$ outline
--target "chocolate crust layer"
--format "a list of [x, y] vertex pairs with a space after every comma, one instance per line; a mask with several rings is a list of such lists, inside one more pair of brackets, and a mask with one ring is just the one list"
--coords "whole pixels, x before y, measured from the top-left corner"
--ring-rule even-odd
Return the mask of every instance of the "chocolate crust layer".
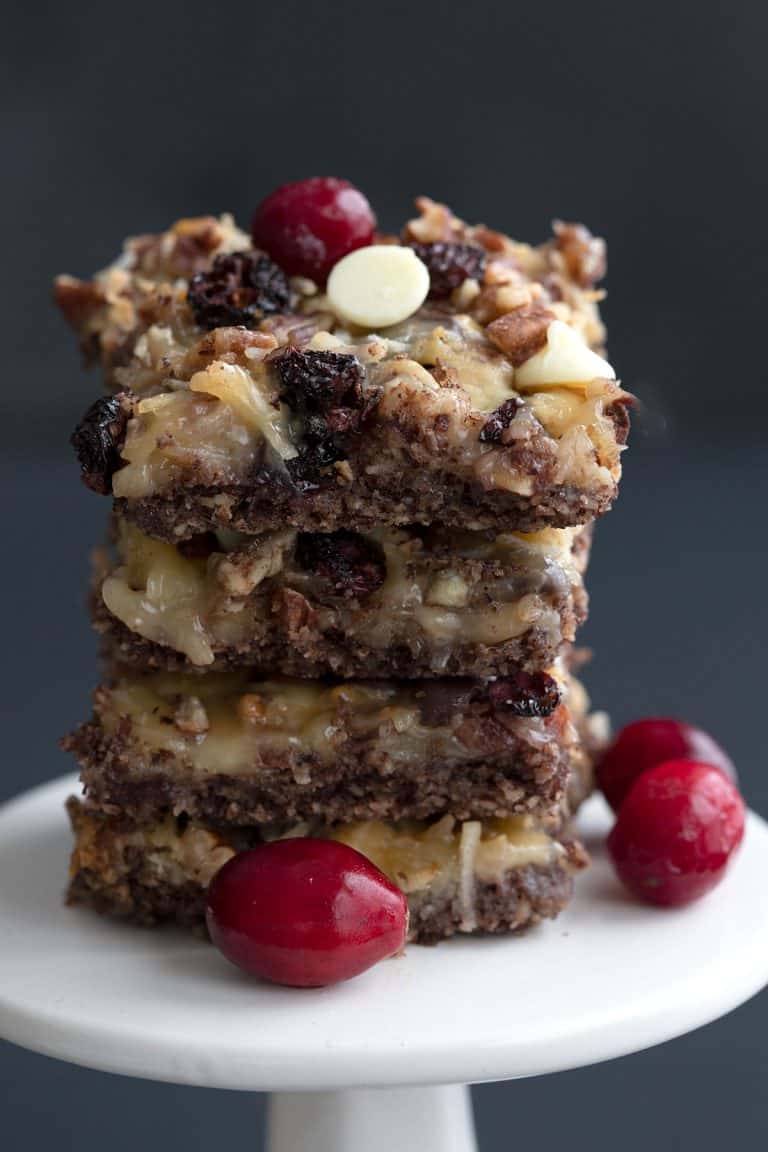
[[[89, 907], [101, 915], [116, 917], [144, 927], [154, 927], [164, 923], [172, 923], [205, 936], [205, 889], [191, 881], [177, 886], [169, 883], [145, 884], [130, 870], [124, 876], [112, 878], [85, 869], [77, 872], [72, 879], [67, 894], [68, 904]], [[573, 877], [564, 867], [557, 865], [546, 869], [530, 866], [511, 872], [499, 883], [478, 885], [475, 895], [477, 913], [474, 932], [499, 935], [521, 932], [547, 919], [555, 918], [569, 903], [573, 892]], [[464, 931], [456, 893], [444, 892], [439, 894], [415, 893], [408, 897], [410, 920], [409, 943], [434, 944]]]
[[[547, 666], [556, 656], [547, 635], [540, 629], [529, 629], [523, 636], [494, 645], [464, 643], [456, 645], [447, 657], [434, 649], [401, 645], [378, 649], [356, 643], [354, 636], [304, 634], [296, 648], [290, 648], [284, 635], [254, 635], [249, 643], [223, 647], [217, 651], [214, 665], [198, 667], [173, 649], [144, 639], [111, 616], [100, 600], [92, 605], [92, 617], [95, 629], [102, 637], [102, 653], [106, 666], [113, 670], [161, 670], [205, 675], [209, 671], [249, 666], [255, 673], [317, 678], [331, 674], [345, 678], [399, 678], [464, 677], [483, 678], [512, 675], [517, 669]], [[581, 602], [576, 614], [563, 610], [564, 628], [575, 630], [577, 622], [586, 618], [585, 597], [580, 591], [575, 598]]]
[[[121, 847], [120, 834], [125, 822], [94, 816], [74, 797], [67, 804], [77, 839], [67, 900], [68, 904], [87, 906], [100, 913], [148, 927], [170, 922], [204, 935], [206, 886], [202, 878], [190, 878], [178, 863], [164, 869], [157, 866], [161, 856], [147, 859], [138, 847]], [[522, 931], [559, 914], [571, 899], [573, 888], [572, 874], [587, 865], [587, 856], [578, 841], [561, 841], [564, 851], [555, 862], [545, 865], [527, 865], [506, 871], [497, 881], [476, 880], [469, 919], [456, 882], [409, 893], [409, 943], [433, 944], [461, 932], [508, 934]]]
[[118, 810], [141, 822], [161, 812], [183, 813], [202, 822], [243, 825], [316, 819], [325, 821], [423, 819], [449, 812], [463, 820], [530, 812], [559, 821], [561, 803], [571, 767], [568, 752], [549, 746], [490, 753], [479, 761], [458, 765], [452, 761], [428, 760], [405, 768], [392, 763], [379, 748], [353, 741], [329, 764], [307, 755], [265, 753], [256, 771], [200, 776], [160, 753], [154, 757], [132, 746], [129, 734], [108, 736], [97, 722], [84, 724], [62, 742], [65, 750], [74, 754], [81, 766], [81, 780], [89, 800], [110, 811]]
[[352, 526], [359, 530], [386, 524], [435, 523], [465, 528], [492, 528], [498, 531], [533, 531], [548, 527], [568, 527], [587, 523], [607, 513], [617, 495], [618, 484], [591, 491], [560, 485], [531, 497], [508, 491], [487, 491], [446, 474], [440, 477], [400, 467], [377, 477], [375, 489], [358, 480], [351, 486], [332, 484], [303, 493], [288, 485], [259, 478], [251, 486], [188, 487], [137, 500], [116, 499], [114, 508], [149, 535], [172, 543], [207, 531], [225, 528], [251, 534], [288, 526], [326, 532]]

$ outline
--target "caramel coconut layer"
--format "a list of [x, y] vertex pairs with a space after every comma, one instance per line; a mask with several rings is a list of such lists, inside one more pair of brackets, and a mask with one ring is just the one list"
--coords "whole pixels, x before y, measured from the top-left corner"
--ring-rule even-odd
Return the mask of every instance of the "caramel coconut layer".
[[[116, 395], [96, 402], [73, 437], [87, 483], [98, 491], [112, 491], [121, 510], [151, 535], [175, 541], [218, 527], [253, 533], [288, 525], [313, 532], [415, 522], [514, 530], [581, 524], [606, 511], [617, 491], [628, 401], [609, 364], [593, 351], [604, 341], [593, 282], [602, 274], [602, 244], [577, 225], [557, 225], [553, 240], [535, 249], [481, 227], [468, 227], [441, 206], [422, 200], [419, 217], [407, 224], [400, 243], [412, 245], [430, 272], [431, 298], [403, 322], [376, 331], [346, 326], [316, 284], [288, 280], [228, 219], [181, 221], [165, 234], [130, 241], [118, 262], [89, 282], [59, 278], [58, 300], [88, 349], [100, 356]], [[449, 287], [435, 269], [449, 245], [472, 249], [476, 274]]]
[[113, 806], [142, 821], [162, 810], [213, 823], [249, 824], [303, 820], [424, 819], [450, 812], [459, 819], [482, 819], [535, 812], [541, 820], [559, 822], [569, 776], [589, 774], [588, 757], [576, 728], [586, 714], [586, 698], [575, 680], [563, 681], [541, 672], [488, 682], [460, 679], [413, 682], [344, 682], [333, 685], [301, 680], [252, 681], [246, 672], [189, 677], [161, 673], [119, 680], [96, 690], [94, 717], [63, 742], [79, 758], [86, 795], [101, 806]]
[[[449, 815], [433, 823], [410, 821], [392, 825], [376, 821], [329, 826], [312, 824], [267, 834], [326, 836], [352, 845], [373, 861], [406, 893], [410, 912], [410, 940], [420, 942], [433, 942], [459, 932], [515, 932], [559, 913], [571, 897], [573, 873], [584, 866], [587, 857], [578, 843], [546, 834], [529, 815], [500, 820], [459, 822]], [[212, 828], [183, 818], [137, 824], [98, 811], [74, 799], [68, 804], [76, 838], [71, 869], [70, 902], [87, 904], [100, 911], [149, 925], [168, 920], [203, 930], [205, 892], [215, 872], [237, 852], [264, 839], [264, 830]]]
[[391, 676], [504, 675], [518, 668], [547, 668], [587, 614], [582, 577], [589, 548], [588, 530], [550, 529], [531, 534], [499, 534], [430, 528], [379, 529], [366, 533], [307, 534], [288, 529], [255, 537], [207, 536], [180, 547], [152, 539], [121, 518], [117, 526], [117, 563], [96, 575], [94, 617], [113, 665], [188, 670], [240, 666], [291, 675]]

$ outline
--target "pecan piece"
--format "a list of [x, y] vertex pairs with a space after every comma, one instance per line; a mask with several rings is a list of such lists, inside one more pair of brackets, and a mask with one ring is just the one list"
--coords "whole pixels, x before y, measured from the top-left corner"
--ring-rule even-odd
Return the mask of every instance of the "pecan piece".
[[369, 595], [382, 586], [386, 578], [386, 561], [383, 551], [377, 543], [352, 531], [342, 530], [334, 533], [302, 533], [298, 538], [296, 549], [296, 561], [302, 568], [315, 574], [329, 583], [334, 593], [349, 598]]
[[482, 280], [487, 260], [485, 251], [480, 247], [472, 244], [439, 242], [431, 243], [416, 243], [411, 244], [412, 249], [428, 269], [430, 276], [430, 286], [429, 297], [434, 298], [446, 298], [467, 279]]
[[556, 680], [548, 674], [543, 672], [528, 673], [520, 671], [513, 677], [492, 682], [489, 687], [488, 696], [492, 711], [504, 712], [521, 717], [548, 717], [560, 703], [560, 690]]
[[483, 426], [479, 434], [480, 442], [495, 443], [502, 441], [504, 433], [508, 428], [519, 410], [523, 405], [523, 401], [518, 397], [511, 397], [494, 410]]
[[100, 308], [105, 304], [105, 298], [102, 290], [94, 281], [83, 281], [67, 275], [61, 275], [56, 278], [54, 286], [54, 299], [69, 325], [78, 332], [82, 331]]
[[555, 318], [552, 312], [536, 304], [519, 307], [502, 315], [488, 325], [485, 333], [492, 342], [510, 361], [517, 368], [546, 345], [548, 326]]
[[273, 601], [273, 610], [278, 616], [282, 625], [290, 636], [294, 635], [313, 622], [315, 614], [308, 600], [299, 592], [290, 588], [283, 588], [276, 592]]
[[223, 254], [216, 257], [210, 270], [198, 272], [189, 280], [188, 299], [198, 325], [207, 329], [236, 326], [255, 327], [263, 317], [287, 309], [290, 297], [288, 282], [284, 272], [264, 253], [255, 251]]
[[570, 278], [583, 288], [589, 288], [604, 277], [606, 272], [606, 245], [603, 239], [595, 236], [581, 223], [567, 223], [557, 220], [553, 225], [555, 236], [555, 247], [562, 255], [566, 270]]
[[120, 468], [122, 463], [120, 452], [124, 441], [130, 406], [124, 394], [111, 397], [102, 397], [90, 406], [73, 432], [70, 441], [75, 450], [80, 465], [83, 482], [92, 490], [102, 495], [110, 493], [113, 473]]

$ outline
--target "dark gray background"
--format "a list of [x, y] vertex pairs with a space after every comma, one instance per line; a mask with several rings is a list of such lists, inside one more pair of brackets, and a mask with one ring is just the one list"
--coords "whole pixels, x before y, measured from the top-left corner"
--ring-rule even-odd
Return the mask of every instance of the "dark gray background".
[[[597, 654], [587, 679], [594, 699], [619, 722], [653, 712], [676, 713], [703, 723], [725, 743], [738, 763], [750, 803], [768, 813], [763, 741], [766, 540], [765, 207], [767, 200], [765, 62], [768, 11], [761, 3], [587, 3], [313, 5], [283, 0], [279, 6], [240, 3], [220, 11], [203, 3], [18, 5], [3, 18], [3, 205], [3, 379], [0, 414], [5, 515], [3, 555], [5, 749], [0, 798], [69, 768], [54, 739], [85, 714], [96, 658], [82, 608], [88, 546], [98, 538], [106, 505], [80, 487], [66, 444], [70, 427], [98, 384], [80, 372], [71, 339], [49, 306], [49, 280], [57, 270], [85, 274], [109, 260], [123, 234], [162, 227], [178, 216], [231, 209], [243, 220], [275, 183], [312, 174], [346, 175], [366, 189], [385, 226], [396, 227], [420, 191], [448, 201], [460, 213], [534, 240], [545, 236], [551, 217], [583, 218], [610, 240], [610, 350], [626, 384], [646, 401], [635, 427], [620, 506], [600, 527], [590, 581], [594, 613], [585, 637]], [[726, 1143], [760, 1147], [768, 1135], [764, 1100], [768, 998], [765, 994], [716, 1025], [659, 1049], [592, 1069], [476, 1091], [478, 1123], [483, 1152], [588, 1145], [594, 1152], [685, 1147], [714, 1152]], [[240, 1095], [168, 1087], [86, 1072], [0, 1045], [2, 1149], [208, 1149], [217, 1143], [255, 1146], [261, 1103]]]

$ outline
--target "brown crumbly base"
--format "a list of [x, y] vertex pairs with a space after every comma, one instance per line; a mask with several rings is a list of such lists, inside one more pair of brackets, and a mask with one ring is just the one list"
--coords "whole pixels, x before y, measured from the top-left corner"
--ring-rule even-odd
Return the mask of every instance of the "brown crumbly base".
[[[465, 922], [456, 886], [422, 890], [408, 895], [410, 919], [409, 942], [432, 944], [461, 932], [504, 934], [519, 932], [547, 919], [556, 917], [569, 903], [573, 889], [572, 873], [586, 866], [587, 856], [578, 841], [563, 841], [567, 853], [558, 862], [545, 867], [531, 865], [508, 871], [498, 882], [477, 882], [474, 897], [474, 924]], [[170, 922], [205, 935], [205, 888], [199, 881], [179, 876], [172, 881], [155, 876], [138, 851], [121, 852], [115, 838], [121, 822], [105, 821], [103, 830], [97, 834], [96, 851], [91, 853], [90, 866], [83, 864], [76, 849], [67, 900], [70, 905], [85, 905], [100, 913], [147, 927]], [[69, 811], [76, 833], [90, 816], [77, 799], [69, 800]]]
[[446, 526], [464, 528], [491, 528], [497, 531], [528, 531], [585, 524], [608, 511], [619, 490], [616, 483], [591, 492], [563, 486], [546, 489], [531, 497], [500, 490], [487, 491], [446, 474], [439, 476], [397, 463], [389, 475], [378, 474], [374, 488], [357, 481], [348, 486], [332, 483], [303, 492], [273, 477], [258, 475], [250, 486], [188, 487], [135, 501], [115, 500], [116, 511], [129, 519], [148, 535], [174, 543], [209, 530], [227, 528], [246, 533], [257, 533], [290, 525], [299, 529], [325, 532], [351, 527], [360, 530], [386, 525], [440, 522]]
[[120, 811], [141, 822], [159, 811], [182, 812], [201, 822], [243, 825], [316, 819], [327, 821], [426, 819], [449, 811], [461, 820], [534, 812], [540, 818], [560, 818], [560, 807], [570, 768], [569, 752], [552, 745], [539, 749], [533, 745], [461, 764], [432, 761], [401, 769], [387, 760], [379, 748], [367, 747], [362, 741], [348, 744], [331, 763], [323, 763], [307, 755], [266, 754], [256, 773], [197, 776], [166, 756], [148, 757], [147, 751], [130, 745], [130, 721], [125, 721], [125, 734], [108, 735], [97, 722], [86, 723], [65, 739], [62, 746], [79, 760], [86, 796], [103, 808]]
[[[102, 638], [102, 653], [107, 668], [114, 670], [160, 670], [204, 675], [211, 671], [247, 666], [257, 675], [281, 675], [315, 679], [329, 675], [353, 679], [455, 677], [486, 678], [511, 675], [521, 668], [533, 669], [550, 666], [558, 653], [542, 629], [532, 628], [521, 636], [493, 646], [476, 643], [457, 644], [447, 657], [444, 648], [437, 650], [421, 644], [412, 648], [404, 644], [377, 649], [358, 643], [354, 635], [323, 634], [304, 625], [295, 636], [269, 629], [269, 623], [247, 643], [220, 648], [212, 665], [195, 666], [182, 654], [169, 647], [150, 641], [131, 631], [109, 613], [100, 599], [92, 604], [93, 625]], [[563, 607], [561, 614], [563, 633], [572, 637], [578, 624], [586, 618], [586, 596], [577, 589], [573, 598], [577, 609]]]

